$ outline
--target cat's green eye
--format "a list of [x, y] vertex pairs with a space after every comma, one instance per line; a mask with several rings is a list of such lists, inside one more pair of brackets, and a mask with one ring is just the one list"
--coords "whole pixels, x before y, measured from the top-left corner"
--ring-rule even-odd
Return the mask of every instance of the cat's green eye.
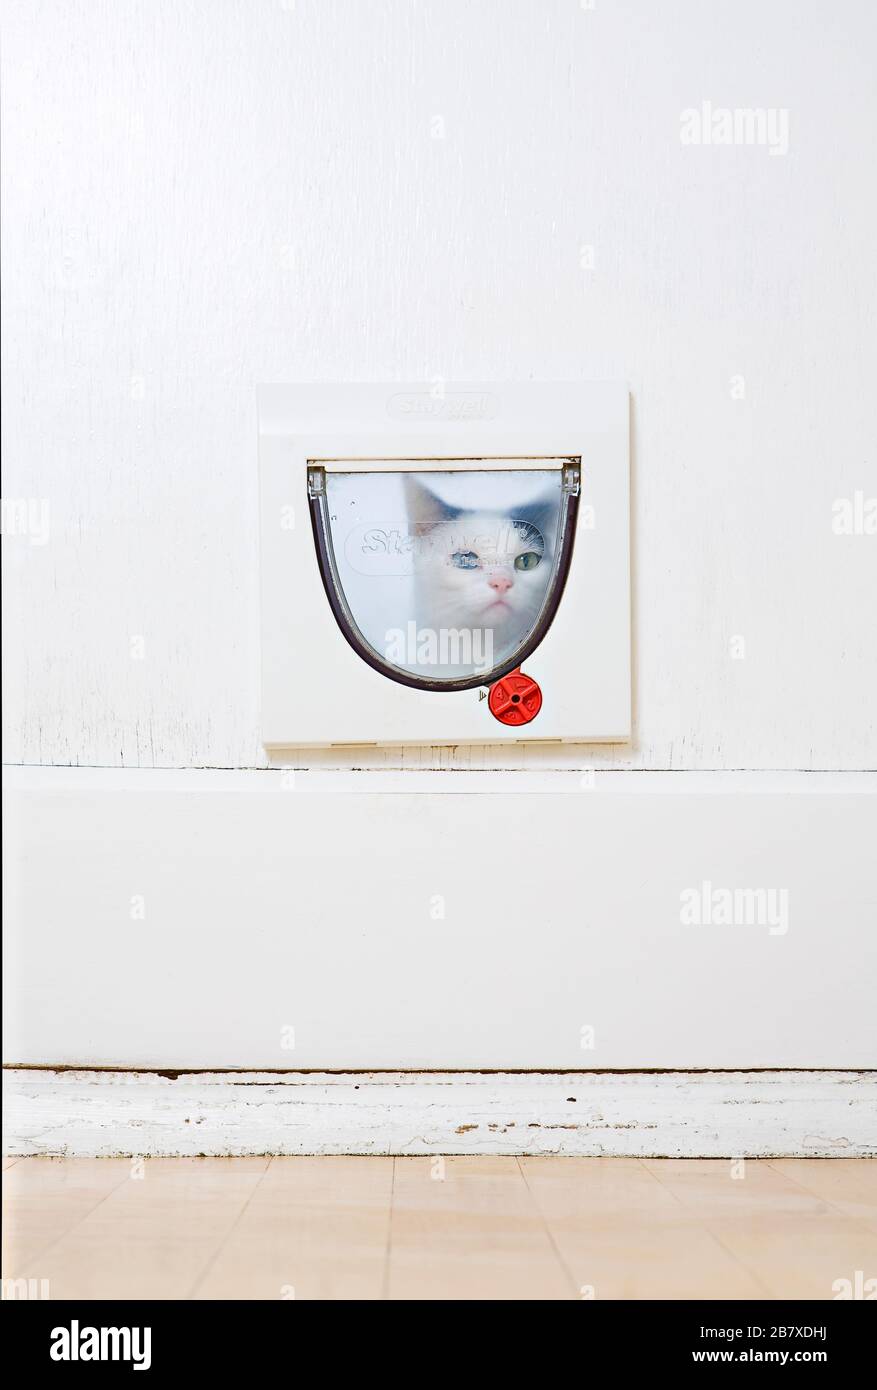
[[530, 551], [522, 554], [516, 557], [514, 563], [515, 568], [520, 571], [526, 571], [535, 569], [540, 562], [541, 556], [538, 552]]
[[473, 550], [455, 552], [450, 556], [451, 562], [454, 566], [464, 569], [469, 569], [476, 568], [479, 563], [479, 557]]

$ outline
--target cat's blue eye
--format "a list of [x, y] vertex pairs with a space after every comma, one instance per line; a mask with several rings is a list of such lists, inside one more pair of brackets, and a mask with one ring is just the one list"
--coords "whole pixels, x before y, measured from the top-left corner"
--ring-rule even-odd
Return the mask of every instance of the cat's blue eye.
[[476, 568], [479, 563], [479, 557], [473, 550], [454, 552], [450, 557], [452, 564], [459, 568], [468, 569]]
[[540, 562], [541, 556], [538, 552], [532, 551], [523, 553], [515, 558], [514, 565], [517, 570], [526, 571], [535, 569]]

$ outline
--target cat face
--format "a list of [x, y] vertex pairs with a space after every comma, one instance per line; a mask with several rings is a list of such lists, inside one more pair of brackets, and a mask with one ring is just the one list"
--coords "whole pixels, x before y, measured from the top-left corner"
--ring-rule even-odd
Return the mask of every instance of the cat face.
[[463, 512], [454, 519], [433, 524], [420, 533], [416, 564], [421, 621], [428, 621], [430, 626], [492, 630], [501, 641], [526, 632], [534, 623], [545, 595], [550, 568], [544, 537], [535, 524], [495, 514]]
[[546, 594], [551, 575], [557, 518], [557, 499], [549, 495], [531, 496], [526, 505], [510, 506], [508, 511], [453, 505], [436, 495], [427, 481], [409, 475], [406, 481], [406, 500], [415, 538], [414, 565], [417, 618], [421, 625], [437, 630], [454, 629], [493, 633], [495, 655], [512, 650], [534, 626]]

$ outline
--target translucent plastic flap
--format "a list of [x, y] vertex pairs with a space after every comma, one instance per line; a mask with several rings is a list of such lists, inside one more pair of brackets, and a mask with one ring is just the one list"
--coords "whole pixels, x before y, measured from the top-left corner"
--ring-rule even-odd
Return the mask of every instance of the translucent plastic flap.
[[317, 465], [309, 468], [309, 489], [317, 553], [329, 602], [347, 640], [370, 665], [402, 683], [432, 689], [459, 689], [490, 683], [522, 661], [544, 635], [558, 605], [571, 553], [580, 476], [577, 462], [561, 461], [539, 468], [416, 470], [334, 471]]

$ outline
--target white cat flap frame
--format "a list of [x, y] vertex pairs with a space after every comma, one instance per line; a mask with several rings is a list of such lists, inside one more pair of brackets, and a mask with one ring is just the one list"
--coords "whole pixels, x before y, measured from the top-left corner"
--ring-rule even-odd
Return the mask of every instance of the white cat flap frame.
[[623, 383], [270, 384], [259, 389], [262, 646], [262, 738], [271, 755], [303, 746], [626, 741], [630, 736], [629, 399]]

